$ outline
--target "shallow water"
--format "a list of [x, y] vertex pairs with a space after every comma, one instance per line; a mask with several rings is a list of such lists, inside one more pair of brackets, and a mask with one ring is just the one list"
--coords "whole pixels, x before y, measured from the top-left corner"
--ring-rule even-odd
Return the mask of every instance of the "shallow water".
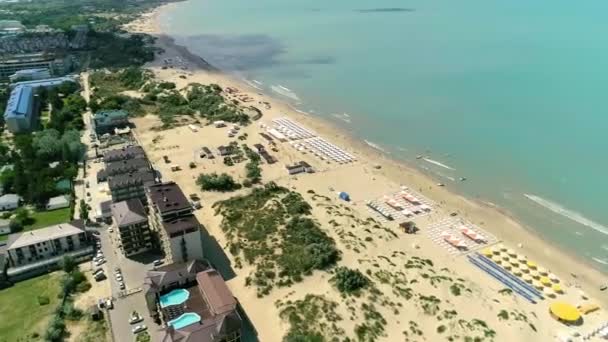
[[377, 1], [262, 0], [254, 2], [244, 1], [195, 0], [178, 4], [160, 18], [163, 28], [192, 51], [221, 69], [235, 73], [257, 87], [295, 104], [298, 108], [335, 121], [359, 137], [391, 153], [393, 157], [406, 160], [472, 197], [481, 198], [506, 208], [534, 230], [585, 257], [601, 269], [608, 270], [605, 262], [608, 252], [608, 213], [605, 197], [608, 193], [608, 143], [605, 132], [608, 127], [607, 104], [604, 91], [608, 77], [608, 44], [604, 44], [608, 33], [605, 17], [608, 3], [596, 0], [579, 3], [541, 0], [535, 3], [521, 1], [497, 2], [477, 0]]

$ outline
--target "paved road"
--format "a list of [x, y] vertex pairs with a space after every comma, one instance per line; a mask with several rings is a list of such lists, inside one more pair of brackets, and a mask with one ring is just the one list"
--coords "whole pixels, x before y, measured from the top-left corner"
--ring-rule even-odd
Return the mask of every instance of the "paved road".
[[108, 277], [107, 281], [111, 282], [112, 295], [115, 299], [114, 304], [114, 309], [109, 311], [115, 341], [129, 341], [133, 340], [133, 335], [131, 331], [132, 326], [128, 322], [131, 313], [135, 310], [144, 318], [144, 321], [137, 324], [146, 324], [153, 341], [158, 341], [162, 337], [159, 331], [160, 327], [155, 324], [149, 316], [143, 292], [139, 292], [122, 298], [119, 296], [121, 291], [114, 275], [114, 269], [117, 265], [121, 269], [126, 287], [126, 291], [134, 290], [142, 287], [144, 277], [147, 271], [152, 268], [151, 261], [159, 257], [154, 255], [147, 255], [142, 262], [124, 258], [116, 246], [113, 236], [114, 234], [109, 232], [108, 228], [102, 228], [100, 236], [102, 246], [102, 250], [107, 261], [105, 268], [107, 271]]

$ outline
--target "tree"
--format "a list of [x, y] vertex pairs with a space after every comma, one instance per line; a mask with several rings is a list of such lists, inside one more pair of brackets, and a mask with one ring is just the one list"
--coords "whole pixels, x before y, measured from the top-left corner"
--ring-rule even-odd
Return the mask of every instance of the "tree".
[[14, 219], [11, 219], [9, 223], [9, 228], [11, 233], [13, 233], [21, 231], [23, 228], [22, 224]]
[[330, 280], [336, 287], [339, 291], [343, 293], [348, 294], [355, 292], [365, 287], [369, 284], [369, 279], [364, 275], [360, 271], [351, 269], [344, 267], [338, 267], [334, 276]]
[[80, 218], [84, 220], [85, 220], [85, 222], [89, 220], [89, 209], [84, 199], [81, 199], [79, 204], [80, 208]]
[[215, 173], [210, 174], [200, 174], [195, 183], [200, 186], [202, 190], [215, 191], [233, 191], [240, 188], [242, 186], [235, 182], [233, 178], [229, 175], [225, 173], [218, 175], [219, 174]]
[[[77, 266], [76, 262], [74, 258], [67, 255], [63, 257], [61, 264], [62, 268], [66, 273], [70, 273], [75, 270]], [[68, 277], [69, 281], [73, 281], [73, 277]]]

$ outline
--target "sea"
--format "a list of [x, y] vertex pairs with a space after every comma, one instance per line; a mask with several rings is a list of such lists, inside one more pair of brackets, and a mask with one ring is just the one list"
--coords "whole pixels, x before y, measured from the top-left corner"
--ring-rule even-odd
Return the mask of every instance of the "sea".
[[444, 0], [290, 0], [190, 0], [176, 4], [160, 16], [162, 29], [191, 51], [215, 66], [278, 98], [289, 102], [301, 111], [333, 121], [368, 144], [431, 175], [456, 191], [504, 208], [545, 239], [582, 257], [601, 270], [608, 271], [608, 37], [606, 18], [608, 2], [600, 0], [577, 2], [558, 0], [521, 1], [463, 0], [457, 2]]

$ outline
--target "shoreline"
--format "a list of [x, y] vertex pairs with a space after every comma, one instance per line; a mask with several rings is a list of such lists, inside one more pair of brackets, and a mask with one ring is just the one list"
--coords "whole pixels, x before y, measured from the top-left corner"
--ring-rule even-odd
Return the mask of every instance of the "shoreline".
[[[334, 143], [347, 149], [360, 159], [359, 163], [363, 164], [365, 171], [375, 178], [385, 178], [395, 185], [406, 185], [421, 192], [425, 196], [435, 201], [440, 213], [458, 212], [459, 217], [480, 226], [514, 248], [523, 242], [523, 247], [516, 249], [559, 275], [564, 283], [571, 283], [584, 289], [589, 296], [605, 306], [608, 301], [598, 287], [606, 283], [606, 275], [591, 260], [587, 260], [567, 249], [555, 246], [551, 241], [547, 241], [538, 233], [518, 220], [513, 214], [506, 209], [479, 198], [470, 198], [452, 189], [436, 186], [437, 180], [430, 172], [425, 172], [403, 161], [397, 160], [389, 154], [371, 146], [363, 140], [350, 135], [347, 130], [328, 119], [312, 114], [304, 114], [290, 104], [275, 97], [271, 94], [255, 88], [243, 81], [210, 65], [201, 57], [190, 52], [187, 47], [177, 44], [173, 38], [162, 32], [157, 17], [169, 8], [178, 4], [170, 3], [159, 7], [141, 16], [141, 23], [135, 25], [134, 31], [148, 33], [158, 38], [156, 45], [167, 51], [171, 50], [184, 59], [188, 65], [187, 74], [206, 73], [205, 77], [223, 87], [230, 86], [238, 88], [241, 92], [257, 94], [256, 98], [261, 98], [271, 103], [274, 109], [308, 127]], [[162, 60], [162, 56], [157, 56], [155, 62]], [[159, 77], [162, 71], [156, 70], [155, 74]], [[381, 169], [375, 169], [374, 165], [382, 165]], [[265, 113], [262, 120], [268, 119]], [[153, 65], [152, 69], [159, 68]]]
[[[271, 93], [253, 87], [241, 79], [214, 67], [200, 56], [193, 53], [185, 46], [176, 43], [175, 39], [162, 31], [158, 17], [170, 7], [180, 5], [176, 3], [169, 3], [156, 8], [148, 14], [149, 24], [152, 29], [150, 33], [158, 37], [157, 45], [166, 45], [176, 50], [186, 60], [216, 77], [227, 80], [230, 85], [235, 85], [240, 89], [261, 94], [274, 103], [279, 103], [288, 108], [284, 115], [296, 118], [318, 132], [325, 130], [332, 133], [330, 138], [337, 138], [341, 140], [345, 140], [350, 143], [349, 148], [354, 151], [364, 151], [361, 154], [381, 164], [389, 163], [394, 168], [405, 171], [413, 176], [427, 178], [434, 186], [439, 180], [430, 172], [426, 172], [401, 160], [397, 160], [385, 151], [371, 146], [365, 140], [352, 136], [342, 127], [337, 126], [337, 123], [323, 117], [309, 113], [305, 114], [290, 103], [276, 97]], [[463, 201], [486, 210], [495, 211], [530, 236], [538, 240], [544, 240], [542, 236], [522, 222], [512, 213], [507, 209], [480, 198], [470, 198], [463, 194], [444, 187], [443, 190]], [[556, 248], [552, 246], [547, 246], [548, 250], [546, 254], [564, 254], [579, 264], [592, 268], [602, 278], [607, 278], [608, 276], [591, 261], [583, 258], [564, 248]], [[507, 232], [499, 232], [499, 237], [506, 242], [514, 242], [502, 236]], [[596, 288], [605, 283], [605, 281], [598, 281]], [[325, 129], [318, 128], [323, 125]]]

